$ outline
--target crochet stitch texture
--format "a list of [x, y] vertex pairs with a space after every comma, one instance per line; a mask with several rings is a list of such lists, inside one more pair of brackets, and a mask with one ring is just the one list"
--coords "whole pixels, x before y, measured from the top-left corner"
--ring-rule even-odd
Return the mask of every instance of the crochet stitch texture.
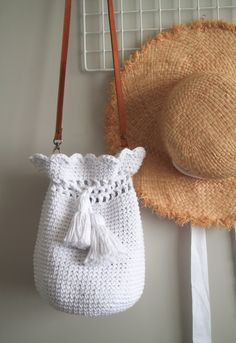
[[[133, 150], [125, 149], [115, 156], [107, 155], [96, 156], [91, 154], [86, 155], [76, 154], [69, 157], [63, 154], [56, 154], [48, 157], [37, 153], [30, 158], [33, 163], [40, 171], [46, 172], [51, 181], [43, 204], [34, 254], [34, 271], [36, 287], [41, 296], [55, 308], [68, 313], [90, 316], [108, 315], [125, 310], [137, 302], [143, 292], [145, 271], [143, 234], [139, 208], [136, 194], [133, 186], [132, 177], [138, 170], [142, 163], [145, 153], [143, 148], [139, 147]], [[107, 228], [118, 238], [126, 250], [125, 254], [109, 261], [100, 261], [95, 264], [83, 264], [88, 251], [69, 247], [64, 244], [64, 238], [68, 230], [69, 225], [76, 210], [76, 204], [81, 192], [89, 188], [91, 189], [90, 201], [94, 212], [102, 215], [105, 220]]]

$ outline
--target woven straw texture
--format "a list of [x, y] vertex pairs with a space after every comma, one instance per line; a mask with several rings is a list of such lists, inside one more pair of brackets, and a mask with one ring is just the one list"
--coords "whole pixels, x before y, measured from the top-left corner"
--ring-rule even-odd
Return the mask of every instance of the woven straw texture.
[[[206, 227], [215, 225], [231, 227], [236, 219], [236, 76], [236, 26], [223, 22], [200, 21], [187, 25], [175, 26], [170, 31], [159, 34], [128, 60], [122, 73], [122, 82], [126, 108], [128, 142], [130, 147], [144, 146], [148, 154], [140, 171], [135, 177], [135, 184], [138, 195], [143, 201], [144, 206], [152, 208], [157, 214], [173, 219], [180, 225], [190, 223]], [[112, 93], [105, 115], [105, 125], [107, 144], [110, 152], [115, 153], [120, 147], [117, 107], [114, 85], [112, 83]], [[197, 177], [190, 177], [182, 174], [173, 167], [173, 162], [186, 172]]]
[[[67, 313], [91, 316], [107, 315], [122, 311], [132, 306], [141, 296], [144, 286], [144, 274], [145, 270], [143, 234], [138, 203], [132, 182], [132, 176], [139, 168], [145, 155], [144, 148], [137, 148], [133, 150], [125, 149], [117, 156], [104, 155], [97, 157], [91, 154], [84, 156], [77, 154], [68, 157], [62, 154], [53, 155], [49, 157], [39, 154], [34, 155], [31, 159], [33, 163], [39, 170], [47, 173], [51, 180], [49, 188], [43, 205], [34, 255], [34, 270], [36, 287], [43, 298], [56, 308]], [[93, 192], [90, 199], [94, 211], [105, 217], [106, 225], [127, 249], [127, 253], [110, 262], [101, 262], [89, 265], [83, 264], [87, 251], [68, 247], [64, 244], [63, 240], [68, 230], [69, 225], [75, 210], [76, 201], [80, 194], [87, 187], [93, 187]]]

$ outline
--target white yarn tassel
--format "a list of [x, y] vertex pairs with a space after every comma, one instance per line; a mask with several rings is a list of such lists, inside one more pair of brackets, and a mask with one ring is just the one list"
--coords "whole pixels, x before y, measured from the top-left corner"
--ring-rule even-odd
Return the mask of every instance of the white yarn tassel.
[[86, 258], [84, 263], [94, 263], [106, 260], [110, 260], [116, 256], [125, 253], [125, 249], [121, 243], [118, 239], [106, 226], [104, 218], [100, 214], [94, 213], [90, 201], [90, 190], [86, 190], [81, 193], [78, 203], [78, 209], [74, 215], [72, 219], [70, 224], [69, 229], [64, 239], [66, 245], [80, 249], [89, 249], [88, 254]]
[[103, 217], [99, 214], [91, 213], [91, 245], [87, 256], [85, 260], [85, 264], [87, 263], [105, 261], [111, 261], [118, 255], [125, 254], [126, 251], [124, 247], [121, 243], [111, 231], [106, 228], [105, 221]]
[[86, 249], [90, 247], [91, 241], [91, 222], [90, 215], [92, 211], [90, 200], [90, 194], [88, 190], [84, 190], [80, 196], [78, 203], [78, 210], [74, 215], [72, 219], [70, 224], [69, 229], [63, 241], [69, 246], [75, 247], [79, 249]]

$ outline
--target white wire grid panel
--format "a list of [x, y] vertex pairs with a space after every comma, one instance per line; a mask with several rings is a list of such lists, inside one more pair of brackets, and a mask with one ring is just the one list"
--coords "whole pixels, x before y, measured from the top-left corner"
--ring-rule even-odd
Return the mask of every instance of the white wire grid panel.
[[[234, 22], [236, 18], [236, 0], [114, 0], [115, 15], [121, 63], [126, 59], [147, 40], [159, 32], [166, 30], [174, 24], [187, 23], [200, 18], [213, 19], [222, 19], [227, 21]], [[106, 0], [82, 0], [83, 30], [83, 69], [87, 71], [106, 71], [113, 70], [111, 49], [109, 25]]]

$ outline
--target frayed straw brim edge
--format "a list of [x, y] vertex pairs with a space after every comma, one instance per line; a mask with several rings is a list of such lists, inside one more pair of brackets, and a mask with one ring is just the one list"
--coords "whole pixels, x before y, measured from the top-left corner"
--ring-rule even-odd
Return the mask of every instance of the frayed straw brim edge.
[[[188, 212], [184, 213], [182, 211], [181, 215], [170, 207], [164, 207], [160, 205], [150, 198], [149, 194], [144, 192], [135, 184], [135, 189], [137, 193], [138, 197], [141, 202], [141, 206], [145, 208], [149, 208], [156, 214], [161, 217], [169, 219], [174, 221], [178, 226], [182, 227], [189, 224], [202, 227], [207, 229], [216, 228], [225, 230], [225, 229], [229, 230], [233, 228], [234, 224], [236, 221], [236, 214], [229, 216], [225, 218], [221, 218], [213, 219], [209, 217], [203, 216], [199, 218], [192, 217], [191, 213]], [[139, 177], [137, 173], [136, 177]]]
[[[158, 216], [167, 218], [174, 221], [181, 227], [187, 224], [191, 224], [205, 228], [215, 228], [215, 227], [223, 229], [231, 229], [236, 221], [236, 213], [225, 218], [219, 218], [215, 219], [207, 217], [195, 218], [188, 212], [180, 214], [171, 208], [167, 208], [159, 205], [153, 200], [151, 200], [149, 194], [145, 193], [135, 184], [135, 189], [143, 207], [152, 209]], [[145, 51], [150, 48], [158, 42], [169, 40], [177, 39], [181, 33], [195, 30], [204, 32], [210, 29], [218, 29], [225, 30], [236, 33], [236, 25], [222, 21], [217, 21], [199, 20], [189, 24], [175, 25], [167, 31], [158, 34], [147, 42], [139, 49], [125, 62], [123, 70], [121, 72], [121, 80], [123, 79], [125, 74], [134, 64], [138, 62], [140, 55]], [[105, 138], [109, 153], [115, 154], [120, 149], [121, 143], [118, 130], [117, 132], [118, 124], [118, 118], [113, 118], [117, 110], [117, 102], [114, 84], [114, 80], [111, 83], [111, 90], [112, 96], [111, 96], [105, 111], [105, 118], [104, 122], [105, 130]], [[138, 173], [135, 177], [139, 177]]]
[[[124, 62], [124, 67], [121, 71], [121, 80], [124, 78], [125, 74], [139, 59], [142, 54], [158, 42], [162, 42], [166, 40], [170, 40], [177, 39], [181, 33], [190, 31], [192, 30], [204, 32], [211, 29], [218, 29], [225, 30], [236, 33], [236, 25], [232, 23], [228, 23], [222, 20], [216, 21], [202, 20], [198, 20], [188, 24], [175, 25], [167, 31], [159, 33], [153, 38], [149, 40], [139, 49], [132, 54], [129, 59]], [[115, 135], [118, 135], [117, 128], [117, 122], [118, 118], [112, 118], [112, 114], [116, 108], [117, 101], [115, 89], [114, 84], [114, 80], [111, 83], [111, 96], [105, 111], [105, 118], [104, 122], [105, 126], [105, 134], [106, 144], [108, 148], [111, 153], [115, 153], [120, 146], [120, 137], [115, 137]]]

